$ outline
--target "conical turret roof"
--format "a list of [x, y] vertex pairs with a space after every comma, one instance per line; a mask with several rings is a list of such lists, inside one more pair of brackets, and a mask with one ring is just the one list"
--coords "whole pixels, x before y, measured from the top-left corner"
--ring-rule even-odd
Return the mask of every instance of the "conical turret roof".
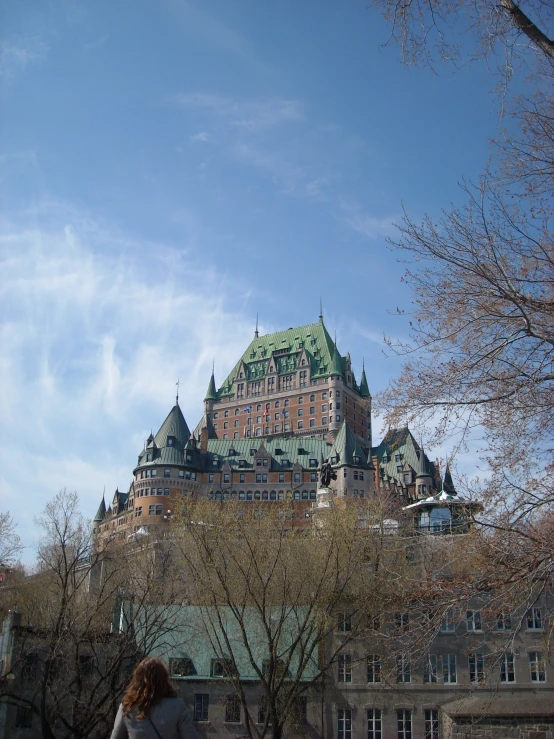
[[106, 506], [104, 496], [103, 496], [97, 512], [93, 520], [96, 522], [100, 522], [103, 521], [106, 515]]
[[443, 483], [443, 491], [449, 495], [456, 495], [457, 492], [454, 485], [451, 473], [449, 464], [447, 461], [446, 468]]
[[147, 464], [171, 464], [182, 465], [184, 460], [183, 450], [190, 436], [190, 431], [178, 403], [171, 410], [157, 433], [149, 442], [146, 449], [142, 450], [138, 459], [138, 467]]
[[429, 477], [430, 474], [427, 468], [425, 453], [422, 447], [419, 451], [416, 466], [415, 465], [416, 478]]
[[334, 348], [328, 373], [330, 375], [335, 375], [342, 376], [342, 364], [340, 356], [337, 349], [336, 344], [334, 344]]
[[205, 398], [205, 400], [217, 400], [218, 396], [217, 391], [215, 384], [214, 372], [212, 371], [208, 388]]
[[360, 395], [363, 397], [370, 397], [370, 393], [366, 375], [365, 371], [365, 367], [363, 367], [362, 372], [360, 383]]

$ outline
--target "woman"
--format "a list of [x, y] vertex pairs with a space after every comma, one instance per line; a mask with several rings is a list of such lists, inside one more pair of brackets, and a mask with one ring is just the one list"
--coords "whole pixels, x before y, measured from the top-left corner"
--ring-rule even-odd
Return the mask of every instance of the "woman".
[[187, 710], [182, 700], [177, 697], [176, 691], [170, 682], [168, 670], [164, 662], [155, 658], [147, 658], [138, 664], [133, 673], [129, 686], [118, 711], [110, 739], [185, 739], [196, 739], [197, 733], [191, 724]]

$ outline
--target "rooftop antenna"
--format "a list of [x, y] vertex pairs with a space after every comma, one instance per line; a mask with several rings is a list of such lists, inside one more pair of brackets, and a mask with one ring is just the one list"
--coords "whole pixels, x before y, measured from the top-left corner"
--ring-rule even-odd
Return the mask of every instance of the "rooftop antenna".
[[319, 319], [322, 323], [323, 319], [323, 312], [322, 303], [322, 299], [320, 296], [320, 310]]
[[258, 338], [259, 334], [258, 327], [258, 312], [256, 315], [256, 321], [255, 334], [255, 338]]
[[176, 393], [176, 405], [178, 405], [179, 397], [179, 383], [180, 385], [179, 377], [176, 383], [177, 390]]

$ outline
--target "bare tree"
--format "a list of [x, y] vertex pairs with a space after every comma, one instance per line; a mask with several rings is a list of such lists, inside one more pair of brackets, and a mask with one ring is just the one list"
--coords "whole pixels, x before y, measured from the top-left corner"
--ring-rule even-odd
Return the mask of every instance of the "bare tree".
[[[180, 579], [171, 576], [172, 559], [168, 550], [162, 546], [119, 546], [116, 539], [100, 552], [95, 549], [90, 524], [80, 513], [77, 495], [62, 492], [47, 505], [38, 522], [44, 533], [39, 545], [36, 573], [24, 579], [11, 594], [16, 597], [22, 621], [16, 629], [10, 673], [0, 680], [0, 701], [29, 709], [39, 722], [42, 736], [49, 739], [65, 736], [82, 739], [107, 735], [114, 718], [119, 699], [135, 662], [150, 652], [167, 631], [174, 629], [166, 605], [180, 599]], [[156, 605], [146, 622], [141, 618], [140, 630], [134, 628], [136, 617], [152, 604]]]
[[9, 512], [0, 512], [0, 566], [4, 566], [13, 565], [22, 549], [22, 544], [20, 538], [15, 531], [16, 525], [11, 517]]
[[[375, 535], [383, 526], [378, 514], [369, 503], [361, 507], [333, 508], [315, 516], [309, 532], [295, 525], [293, 506], [222, 504], [207, 503], [186, 504], [176, 526], [175, 535], [182, 560], [183, 575], [189, 583], [191, 601], [201, 607], [206, 638], [210, 640], [214, 652], [225, 659], [226, 675], [242, 705], [248, 737], [259, 739], [270, 734], [278, 739], [294, 721], [299, 699], [312, 689], [323, 689], [328, 669], [336, 663], [339, 653], [354, 639], [360, 638], [367, 628], [369, 615], [394, 610], [401, 593], [397, 586], [407, 565], [404, 543], [400, 537]], [[245, 669], [256, 678], [264, 706], [263, 721], [260, 725], [243, 679]], [[340, 640], [330, 639], [335, 630], [341, 631]]]

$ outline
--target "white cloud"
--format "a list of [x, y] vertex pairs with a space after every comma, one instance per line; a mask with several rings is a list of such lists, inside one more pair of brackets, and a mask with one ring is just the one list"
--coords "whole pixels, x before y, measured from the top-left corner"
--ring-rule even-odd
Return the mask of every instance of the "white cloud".
[[178, 93], [173, 99], [174, 103], [184, 109], [197, 109], [216, 115], [230, 125], [251, 132], [257, 132], [286, 123], [303, 121], [305, 117], [303, 104], [299, 100], [281, 98], [277, 97], [257, 100], [230, 96], [209, 92]]
[[[110, 496], [117, 485], [126, 490], [143, 438], [158, 427], [174, 402], [176, 377], [181, 379], [180, 403], [191, 428], [198, 422], [214, 356], [217, 360], [216, 379], [222, 381], [236, 359], [236, 349], [250, 341], [253, 319], [227, 307], [236, 303], [224, 278], [208, 265], [197, 262], [189, 252], [169, 244], [153, 244], [134, 240], [59, 202], [41, 206], [38, 225], [28, 213], [15, 220], [0, 222], [0, 267], [3, 277], [0, 289], [0, 309], [5, 320], [0, 330], [3, 351], [0, 360], [0, 401], [3, 411], [1, 448], [2, 502], [21, 523], [20, 534], [30, 540], [36, 535], [31, 519], [59, 489], [77, 490], [82, 496], [85, 511], [93, 516], [105, 483]], [[233, 280], [233, 292], [244, 293], [244, 287]]]
[[209, 133], [205, 131], [201, 131], [189, 137], [189, 142], [194, 143], [205, 143], [210, 142], [214, 139]]
[[36, 37], [20, 37], [2, 41], [0, 44], [0, 78], [11, 81], [18, 73], [22, 72], [32, 63], [39, 61], [45, 57], [48, 51], [47, 45], [42, 41]]

